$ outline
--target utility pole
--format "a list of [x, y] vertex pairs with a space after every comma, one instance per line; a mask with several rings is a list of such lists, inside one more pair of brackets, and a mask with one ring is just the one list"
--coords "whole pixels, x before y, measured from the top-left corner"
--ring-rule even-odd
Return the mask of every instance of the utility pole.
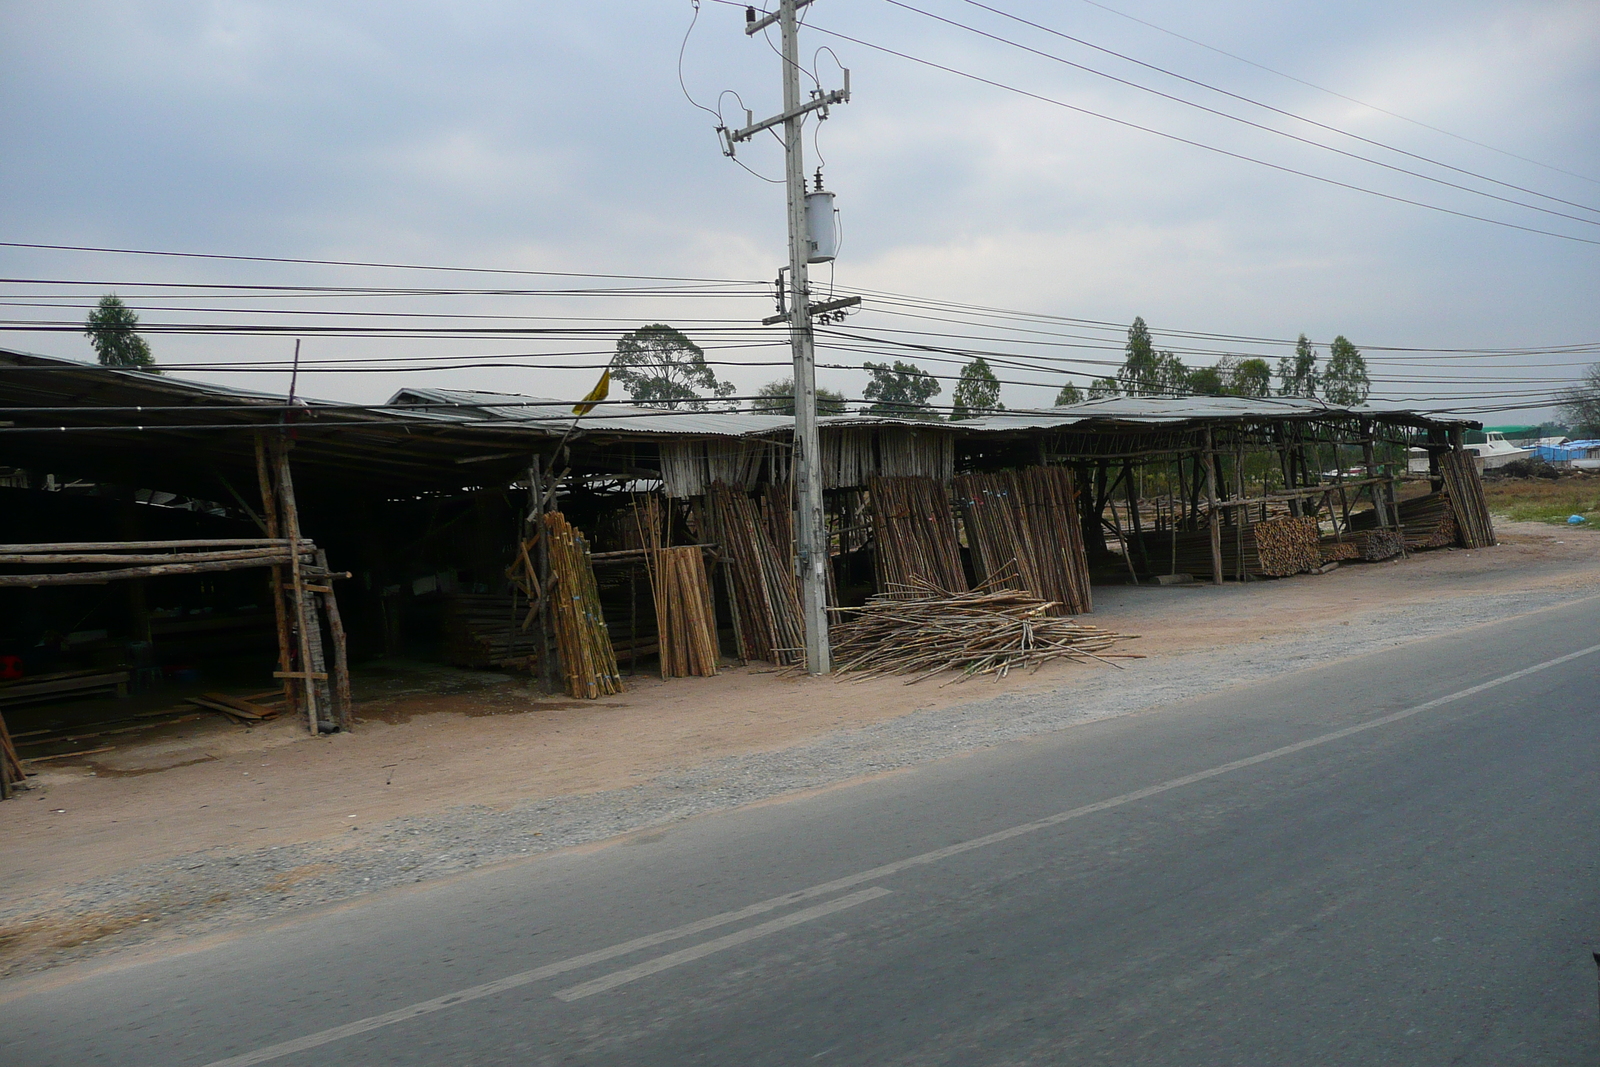
[[806, 114], [820, 110], [824, 119], [829, 105], [849, 101], [848, 70], [843, 89], [826, 93], [814, 92], [810, 101], [801, 101], [797, 11], [812, 0], [779, 0], [779, 11], [757, 19], [753, 8], [747, 8], [746, 35], [757, 34], [775, 23], [780, 27], [782, 43], [783, 113], [756, 124], [749, 119], [744, 129], [727, 133], [726, 154], [733, 155], [733, 145], [781, 123], [784, 128], [789, 243], [788, 310], [793, 358], [795, 417], [793, 469], [796, 483], [795, 539], [804, 626], [807, 672], [814, 675], [831, 673], [831, 650], [828, 636], [825, 569], [830, 561], [824, 517], [816, 401], [814, 343], [807, 266], [812, 249], [806, 218], [806, 184], [801, 139]]

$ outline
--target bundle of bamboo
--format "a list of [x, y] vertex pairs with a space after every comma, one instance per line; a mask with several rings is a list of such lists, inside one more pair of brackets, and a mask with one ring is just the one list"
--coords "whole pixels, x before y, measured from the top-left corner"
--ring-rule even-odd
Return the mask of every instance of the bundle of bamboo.
[[[1282, 516], [1246, 526], [1241, 531], [1238, 527], [1224, 528], [1220, 541], [1224, 576], [1233, 576], [1242, 571], [1255, 576], [1284, 577], [1314, 569], [1325, 561], [1315, 520], [1309, 517]], [[1208, 574], [1212, 567], [1210, 535], [1207, 530], [1182, 532], [1160, 531], [1143, 534], [1142, 541], [1146, 554], [1158, 572], [1169, 566], [1177, 573]]]
[[955, 495], [961, 507], [975, 571], [980, 585], [1020, 589], [1054, 603], [1051, 614], [1076, 614], [1092, 611], [1087, 562], [1077, 515], [1071, 472], [1061, 467], [1035, 467], [1019, 471], [966, 475], [955, 478]]
[[959, 670], [963, 678], [987, 673], [1003, 678], [1012, 668], [1037, 667], [1051, 659], [1139, 658], [1134, 654], [1104, 652], [1115, 642], [1131, 636], [1049, 615], [1052, 603], [1019, 591], [1001, 590], [949, 593], [919, 582], [911, 599], [879, 595], [860, 608], [835, 609], [836, 622], [831, 637], [837, 670], [879, 674], [913, 674], [907, 685], [947, 670]]
[[656, 548], [648, 554], [650, 578], [657, 619], [661, 677], [712, 676], [718, 673], [719, 650], [715, 612], [701, 548], [697, 546]]
[[622, 691], [622, 684], [600, 604], [587, 542], [559, 511], [543, 515], [552, 587], [546, 591], [556, 634], [559, 658], [567, 691], [572, 697], [593, 698]]
[[930, 584], [941, 589], [960, 591], [968, 589], [953, 513], [943, 483], [931, 477], [909, 476], [905, 477], [873, 477], [869, 482], [875, 547], [874, 564], [879, 594], [897, 596], [916, 596], [915, 588], [920, 584]]
[[1454, 511], [1462, 545], [1468, 549], [1494, 546], [1496, 542], [1492, 522], [1473, 455], [1462, 450], [1439, 453], [1439, 468], [1445, 482], [1445, 489]]
[[1320, 558], [1323, 563], [1336, 561], [1353, 560], [1361, 558], [1360, 546], [1353, 540], [1340, 540], [1330, 535], [1321, 539], [1320, 544]]
[[711, 485], [706, 502], [712, 535], [730, 561], [735, 630], [742, 658], [764, 660], [787, 666], [803, 661], [803, 625], [798, 594], [787, 554], [781, 554], [760, 514], [754, 499], [717, 481]]
[[[1425, 496], [1399, 501], [1397, 508], [1399, 522], [1404, 532], [1406, 549], [1411, 550], [1444, 547], [1456, 544], [1459, 533], [1448, 495], [1443, 493], [1431, 493]], [[1352, 531], [1378, 528], [1377, 512], [1368, 510], [1351, 516], [1349, 527]]]

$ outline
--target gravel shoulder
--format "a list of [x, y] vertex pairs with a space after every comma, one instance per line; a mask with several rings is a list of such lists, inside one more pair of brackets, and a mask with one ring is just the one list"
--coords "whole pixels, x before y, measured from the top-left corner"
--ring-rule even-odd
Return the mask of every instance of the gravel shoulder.
[[55, 766], [19, 799], [0, 806], [6, 863], [0, 875], [0, 974], [19, 976], [113, 951], [164, 945], [489, 865], [610, 839], [710, 812], [776, 798], [1252, 683], [1375, 650], [1600, 594], [1600, 533], [1501, 522], [1502, 545], [1490, 550], [1431, 552], [1388, 563], [1344, 567], [1331, 574], [1240, 585], [1097, 588], [1095, 624], [1140, 637], [1125, 647], [1147, 655], [1119, 669], [1062, 662], [999, 682], [808, 679], [736, 668], [715, 679], [640, 680], [625, 694], [595, 702], [535, 699], [524, 683], [487, 678], [458, 692], [399, 694], [366, 702], [353, 734], [312, 740], [288, 722], [250, 729], [209, 722], [144, 745]]

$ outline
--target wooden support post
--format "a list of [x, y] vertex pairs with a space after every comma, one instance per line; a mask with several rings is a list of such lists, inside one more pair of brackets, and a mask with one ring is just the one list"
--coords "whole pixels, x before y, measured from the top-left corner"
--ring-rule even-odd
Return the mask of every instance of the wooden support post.
[[[330, 577], [326, 592], [319, 593], [324, 606], [333, 643], [332, 690], [335, 718], [341, 730], [349, 730], [352, 717], [352, 704], [346, 636]], [[315, 559], [319, 568], [331, 574], [326, 552], [318, 548]]]
[[309, 733], [315, 736], [320, 734], [321, 707], [329, 704], [325, 690], [312, 675], [326, 673], [322, 655], [320, 627], [315, 608], [308, 600], [300, 558], [301, 536], [298, 512], [288, 457], [289, 441], [276, 441], [275, 455], [282, 524], [290, 545], [290, 593], [292, 610], [299, 637], [300, 673], [309, 675], [302, 679], [305, 711]]
[[[281, 527], [277, 502], [277, 493], [273, 483], [265, 432], [257, 432], [255, 436], [255, 454], [259, 487], [267, 536], [274, 539], [281, 537]], [[270, 572], [270, 588], [276, 623], [279, 651], [279, 674], [291, 671], [291, 637], [283, 591], [283, 575], [281, 565], [272, 565]], [[292, 716], [302, 711], [294, 685], [285, 677], [283, 685], [286, 708]]]
[[[1370, 421], [1364, 421], [1362, 442], [1363, 460], [1367, 478], [1378, 478], [1375, 451], [1373, 426]], [[1379, 529], [1388, 529], [1392, 525], [1385, 497], [1376, 484], [1369, 489], [1376, 515]]]
[[1221, 542], [1220, 517], [1218, 509], [1218, 496], [1217, 475], [1213, 447], [1214, 441], [1212, 428], [1206, 426], [1204, 440], [1205, 449], [1203, 454], [1206, 478], [1205, 485], [1209, 509], [1209, 531], [1213, 581], [1215, 585], [1221, 586], [1224, 582]]
[[[548, 536], [539, 536], [536, 547], [538, 576], [541, 592], [538, 615], [539, 631], [537, 660], [541, 692], [549, 695], [555, 691], [555, 655], [552, 646], [553, 636], [550, 617], [552, 593], [548, 543]], [[541, 457], [536, 454], [530, 460], [530, 482], [534, 489], [535, 506], [530, 513], [529, 523], [535, 530], [544, 531], [543, 516], [548, 510], [555, 490], [554, 458], [550, 475], [550, 483], [547, 489], [542, 468]]]

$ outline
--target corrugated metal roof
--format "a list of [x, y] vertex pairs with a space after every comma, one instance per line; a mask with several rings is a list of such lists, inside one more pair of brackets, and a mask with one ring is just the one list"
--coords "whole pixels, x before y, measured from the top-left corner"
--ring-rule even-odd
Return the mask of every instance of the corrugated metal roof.
[[982, 432], [1012, 432], [1043, 429], [1089, 428], [1097, 423], [1114, 422], [1140, 424], [1212, 420], [1295, 418], [1375, 418], [1427, 424], [1477, 426], [1477, 422], [1395, 406], [1369, 405], [1338, 407], [1321, 401], [1293, 398], [1194, 397], [1111, 397], [1068, 406], [1003, 412], [956, 423], [961, 429]]
[[[793, 429], [793, 416], [746, 412], [707, 412], [637, 406], [625, 401], [610, 401], [580, 419], [577, 426], [582, 433], [613, 432], [640, 434], [741, 437], [783, 434]], [[537, 428], [551, 434], [564, 434], [573, 423], [572, 401], [487, 391], [409, 388], [396, 392], [388, 404], [422, 407], [415, 415], [475, 421], [506, 421]], [[928, 420], [910, 420], [860, 414], [847, 414], [819, 417], [820, 426], [901, 426], [952, 432], [966, 425]], [[439, 409], [428, 405], [450, 405]]]

